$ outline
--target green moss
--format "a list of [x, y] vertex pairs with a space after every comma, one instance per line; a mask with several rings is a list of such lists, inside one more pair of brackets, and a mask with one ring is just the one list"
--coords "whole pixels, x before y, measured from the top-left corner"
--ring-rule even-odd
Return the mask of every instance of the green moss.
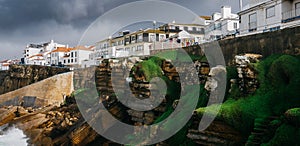
[[299, 128], [296, 128], [292, 126], [285, 124], [281, 125], [276, 131], [275, 136], [268, 142], [261, 145], [266, 146], [278, 146], [287, 145], [291, 146], [294, 145], [298, 145], [299, 143], [300, 132]]
[[[281, 115], [290, 108], [300, 106], [299, 92], [300, 88], [300, 64], [299, 59], [293, 56], [287, 55], [273, 55], [258, 63], [253, 66], [259, 71], [259, 75], [258, 79], [260, 84], [260, 86], [254, 94], [247, 97], [241, 97], [237, 98], [238, 93], [232, 93], [228, 95], [228, 100], [223, 103], [219, 112], [217, 118], [229, 124], [246, 135], [249, 135], [255, 125], [260, 123], [256, 122], [267, 117], [277, 115], [277, 116]], [[216, 110], [216, 105], [213, 105], [206, 108], [200, 108], [196, 110], [201, 115], [205, 112], [212, 113]], [[232, 72], [233, 68], [227, 69], [229, 72], [228, 76], [236, 76]], [[291, 112], [298, 112], [298, 110], [294, 110], [296, 111]]]
[[300, 108], [292, 108], [294, 109], [290, 109], [286, 112], [288, 115], [295, 116], [300, 116]]
[[148, 60], [142, 62], [141, 64], [142, 68], [142, 72], [143, 72], [145, 76], [147, 81], [151, 81], [152, 78], [157, 77], [162, 77], [162, 71], [161, 66], [160, 68], [162, 62], [159, 58], [155, 57], [153, 58], [152, 58]]

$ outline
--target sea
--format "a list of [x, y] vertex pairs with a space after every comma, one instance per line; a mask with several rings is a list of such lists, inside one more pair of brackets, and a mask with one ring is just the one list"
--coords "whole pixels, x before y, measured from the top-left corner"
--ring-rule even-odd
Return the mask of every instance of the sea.
[[7, 125], [0, 126], [0, 146], [26, 146], [28, 145], [27, 141], [28, 139], [25, 134], [24, 134], [22, 130], [18, 129], [16, 126], [12, 125], [11, 125], [5, 124]]

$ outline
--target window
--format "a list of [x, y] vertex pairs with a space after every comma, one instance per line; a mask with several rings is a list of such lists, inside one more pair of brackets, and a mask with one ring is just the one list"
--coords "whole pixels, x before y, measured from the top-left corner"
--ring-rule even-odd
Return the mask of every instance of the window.
[[75, 56], [74, 55], [72, 51], [71, 53], [71, 57]]
[[257, 14], [255, 13], [251, 14], [249, 16], [249, 31], [255, 31], [257, 27]]
[[137, 36], [138, 38], [137, 42], [142, 42], [143, 40], [143, 36], [144, 35], [140, 34]]
[[75, 52], [75, 57], [77, 57], [77, 52]]
[[238, 23], [234, 22], [234, 29], [237, 29], [237, 24]]
[[66, 62], [66, 60], [64, 60], [64, 65]]
[[75, 58], [75, 64], [77, 62], [77, 58]]
[[275, 6], [273, 6], [266, 9], [266, 18], [274, 17], [275, 15]]
[[137, 51], [142, 51], [143, 49], [143, 45], [139, 45], [138, 47], [137, 45]]
[[300, 2], [299, 2], [295, 4], [295, 12], [296, 16], [299, 16], [300, 14]]
[[73, 61], [75, 60], [71, 59], [71, 63], [73, 63]]

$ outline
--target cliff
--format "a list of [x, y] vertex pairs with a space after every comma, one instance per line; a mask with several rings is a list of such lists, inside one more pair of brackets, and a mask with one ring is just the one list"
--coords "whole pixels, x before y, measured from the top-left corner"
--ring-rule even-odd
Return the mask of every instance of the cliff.
[[28, 66], [24, 65], [11, 65], [8, 71], [0, 71], [0, 95], [9, 92], [26, 86], [31, 84], [45, 79], [58, 74], [62, 73], [69, 72], [69, 68], [62, 68], [43, 66], [38, 66], [32, 65]]

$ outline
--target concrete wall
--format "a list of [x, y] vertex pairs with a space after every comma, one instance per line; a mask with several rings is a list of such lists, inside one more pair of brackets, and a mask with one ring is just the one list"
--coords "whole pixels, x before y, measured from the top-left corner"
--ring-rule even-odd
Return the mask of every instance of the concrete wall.
[[70, 95], [74, 89], [73, 84], [73, 72], [68, 72], [70, 73], [65, 73], [57, 75], [54, 76], [36, 83], [30, 85], [8, 93], [0, 95], [0, 104], [6, 102], [10, 100], [12, 100], [17, 97], [30, 96], [37, 97], [38, 100], [44, 102], [42, 103], [36, 103], [40, 106], [51, 104], [57, 104], [62, 102], [63, 100], [63, 94]]

